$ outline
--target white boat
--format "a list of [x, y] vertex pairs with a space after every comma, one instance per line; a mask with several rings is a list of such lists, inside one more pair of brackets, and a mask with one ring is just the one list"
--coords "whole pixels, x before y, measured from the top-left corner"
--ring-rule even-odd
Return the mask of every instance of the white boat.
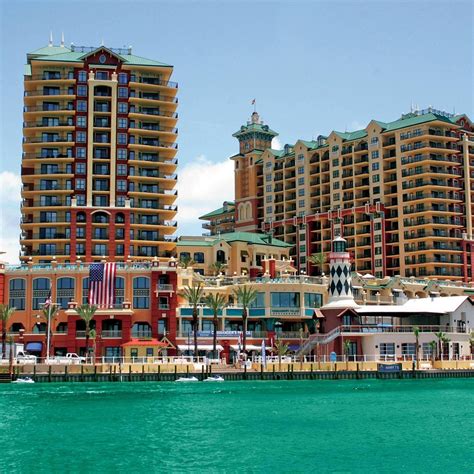
[[185, 383], [192, 382], [198, 382], [198, 379], [196, 377], [192, 376], [193, 377], [180, 377], [176, 379], [176, 382], [181, 382]]
[[29, 377], [25, 377], [23, 378], [19, 378], [16, 380], [11, 383], [35, 383], [34, 380]]
[[211, 376], [205, 379], [204, 382], [224, 382], [225, 380], [222, 376], [218, 375], [213, 375], [215, 376]]

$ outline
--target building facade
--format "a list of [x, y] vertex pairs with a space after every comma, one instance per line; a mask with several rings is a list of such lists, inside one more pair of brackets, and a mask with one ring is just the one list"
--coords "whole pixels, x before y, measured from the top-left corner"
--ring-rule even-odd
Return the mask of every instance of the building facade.
[[[473, 279], [474, 257], [473, 214], [474, 210], [474, 127], [468, 116], [451, 114], [431, 109], [414, 111], [393, 122], [371, 121], [365, 129], [353, 132], [332, 132], [313, 141], [298, 140], [294, 145], [285, 145], [284, 150], [274, 150], [268, 147], [276, 133], [264, 126], [257, 115], [235, 135], [239, 140], [240, 153], [231, 157], [235, 164], [236, 228], [253, 232], [265, 230], [273, 232], [276, 237], [294, 245], [293, 255], [300, 269], [310, 274], [316, 271], [307, 258], [312, 254], [329, 252], [334, 235], [343, 235], [347, 240], [355, 271], [380, 277], [400, 275], [405, 276], [446, 278], [468, 282]], [[258, 132], [261, 139], [253, 138]]]
[[[88, 302], [89, 284], [89, 264], [79, 261], [75, 264], [58, 262], [54, 260], [49, 264], [40, 266], [31, 262], [20, 266], [8, 266], [0, 263], [0, 286], [3, 303], [15, 308], [15, 312], [8, 322], [7, 330], [17, 343], [23, 343], [27, 351], [41, 357], [45, 357], [47, 322], [42, 310], [51, 288], [51, 299], [59, 309], [51, 325], [52, 338], [51, 345], [51, 354], [63, 355], [69, 352], [84, 355], [86, 351], [85, 342], [85, 323], [78, 315], [74, 308]], [[176, 341], [176, 330], [177, 284], [176, 261], [161, 262], [156, 259], [146, 263], [136, 263], [131, 260], [117, 264], [117, 271], [115, 281], [115, 305], [111, 308], [98, 308], [91, 325], [97, 334], [94, 343], [96, 356], [109, 358], [122, 356], [122, 345], [134, 339], [147, 340], [151, 338], [169, 340], [171, 344], [168, 354], [174, 354], [173, 348]]]
[[213, 236], [218, 234], [234, 232], [235, 228], [235, 203], [231, 201], [224, 201], [223, 206], [198, 218], [205, 221], [201, 227], [207, 231], [204, 235], [209, 235]]
[[22, 175], [21, 261], [48, 263], [54, 259], [58, 262], [75, 262], [77, 257], [89, 262], [106, 258], [111, 261], [142, 260], [170, 256], [175, 248], [176, 181], [177, 151], [177, 83], [170, 81], [173, 66], [132, 54], [132, 49], [114, 49], [103, 47], [54, 46], [50, 45], [28, 54], [24, 80], [24, 113]]

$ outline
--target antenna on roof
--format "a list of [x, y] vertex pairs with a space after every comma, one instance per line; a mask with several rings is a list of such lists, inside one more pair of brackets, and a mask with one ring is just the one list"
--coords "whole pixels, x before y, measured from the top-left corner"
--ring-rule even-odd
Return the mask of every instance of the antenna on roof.
[[53, 46], [53, 37], [52, 30], [50, 30], [50, 33], [48, 46], [51, 47]]
[[104, 39], [102, 38], [101, 42], [101, 46], [104, 46]]
[[64, 47], [64, 32], [62, 32], [61, 35], [61, 47]]

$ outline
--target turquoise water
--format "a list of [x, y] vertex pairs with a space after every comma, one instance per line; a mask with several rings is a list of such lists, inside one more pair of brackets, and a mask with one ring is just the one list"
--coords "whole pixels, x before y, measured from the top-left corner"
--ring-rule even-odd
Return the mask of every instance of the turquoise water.
[[226, 382], [218, 384], [134, 383], [0, 385], [0, 473], [82, 472], [278, 472], [359, 473], [431, 472], [474, 473], [474, 379], [445, 379], [443, 380]]

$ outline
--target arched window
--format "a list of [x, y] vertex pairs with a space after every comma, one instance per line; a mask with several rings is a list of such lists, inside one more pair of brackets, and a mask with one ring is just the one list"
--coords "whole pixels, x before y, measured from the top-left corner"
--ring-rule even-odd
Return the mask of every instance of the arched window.
[[125, 280], [125, 278], [117, 276], [115, 279], [115, 304], [118, 305], [122, 305], [124, 300]]
[[133, 307], [136, 309], [148, 309], [150, 306], [150, 279], [147, 277], [137, 277], [133, 279]]
[[93, 215], [93, 222], [96, 223], [100, 223], [104, 224], [109, 223], [109, 218], [108, 214], [102, 212], [98, 212]]
[[12, 279], [9, 283], [9, 306], [17, 309], [18, 310], [25, 310], [26, 288], [26, 279]]
[[39, 322], [33, 325], [32, 332], [36, 334], [46, 333], [47, 325], [45, 322]]
[[197, 263], [204, 263], [204, 253], [202, 252], [195, 252], [194, 255], [193, 260]]
[[56, 328], [56, 332], [63, 334], [66, 334], [67, 332], [67, 323], [65, 322], [59, 322]]
[[247, 206], [246, 219], [248, 220], [252, 219], [252, 206], [250, 202], [248, 204], [247, 202]]
[[226, 255], [224, 251], [222, 250], [218, 250], [216, 254], [216, 261], [220, 263], [226, 263]]
[[19, 333], [20, 330], [24, 330], [25, 329], [23, 324], [21, 323], [13, 323], [10, 328], [10, 332], [15, 333]]
[[56, 301], [58, 305], [60, 305], [60, 309], [68, 309], [68, 303], [74, 299], [75, 279], [68, 277], [64, 277], [57, 280], [57, 296]]
[[49, 278], [37, 278], [33, 280], [33, 290], [32, 309], [37, 310], [41, 309], [43, 304], [44, 304], [49, 295], [51, 283]]

